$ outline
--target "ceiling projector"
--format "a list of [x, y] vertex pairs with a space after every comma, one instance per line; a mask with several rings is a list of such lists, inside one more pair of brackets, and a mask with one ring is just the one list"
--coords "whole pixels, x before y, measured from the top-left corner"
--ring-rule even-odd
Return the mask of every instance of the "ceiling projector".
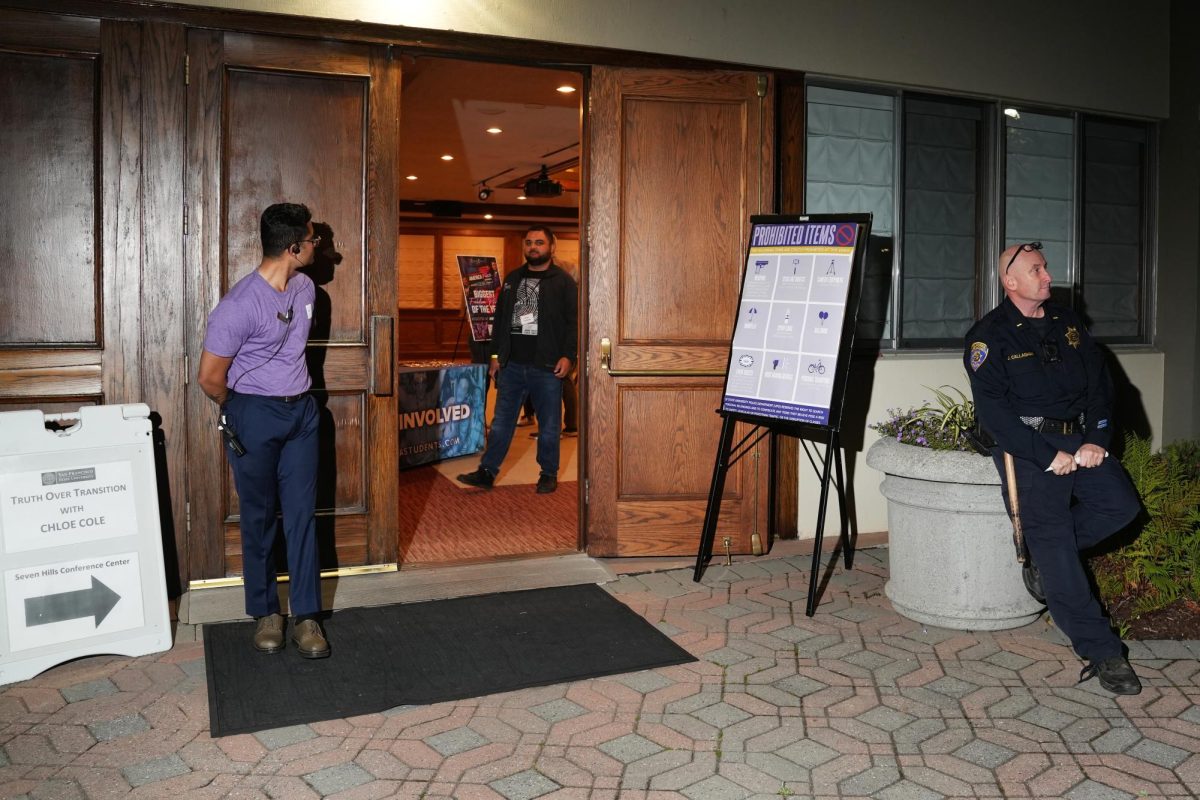
[[534, 198], [539, 197], [558, 197], [563, 193], [562, 183], [553, 180], [549, 177], [547, 167], [542, 164], [540, 175], [527, 181], [524, 186], [524, 193], [526, 197]]

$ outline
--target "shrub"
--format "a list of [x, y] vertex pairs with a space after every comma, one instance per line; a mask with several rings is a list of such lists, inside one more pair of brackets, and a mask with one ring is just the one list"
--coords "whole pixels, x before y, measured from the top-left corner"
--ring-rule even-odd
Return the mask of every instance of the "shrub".
[[1150, 440], [1127, 434], [1122, 462], [1129, 474], [1146, 510], [1140, 530], [1132, 542], [1098, 560], [1096, 574], [1101, 593], [1108, 600], [1128, 596], [1134, 599], [1133, 612], [1136, 616], [1167, 607], [1181, 597], [1200, 598], [1200, 474], [1194, 457], [1200, 450], [1196, 442], [1177, 443], [1160, 454], [1151, 453]]
[[[974, 404], [960, 390], [947, 386], [929, 390], [934, 393], [936, 405], [928, 403], [919, 408], [899, 409], [888, 409], [888, 419], [868, 425], [874, 430], [899, 442], [939, 450], [976, 451], [966, 435], [975, 425]], [[957, 400], [949, 392], [944, 390], [950, 390], [957, 394]]]

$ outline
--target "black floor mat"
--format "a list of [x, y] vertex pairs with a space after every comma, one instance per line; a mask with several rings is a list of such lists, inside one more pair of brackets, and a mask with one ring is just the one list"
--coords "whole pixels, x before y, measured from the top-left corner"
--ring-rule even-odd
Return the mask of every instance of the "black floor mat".
[[261, 654], [252, 647], [254, 625], [251, 621], [204, 626], [204, 638], [212, 736], [221, 736], [377, 712], [398, 706], [426, 704], [695, 661], [694, 657], [597, 585], [592, 584], [336, 611], [324, 624], [333, 651], [329, 659], [303, 660], [291, 643], [283, 653]]

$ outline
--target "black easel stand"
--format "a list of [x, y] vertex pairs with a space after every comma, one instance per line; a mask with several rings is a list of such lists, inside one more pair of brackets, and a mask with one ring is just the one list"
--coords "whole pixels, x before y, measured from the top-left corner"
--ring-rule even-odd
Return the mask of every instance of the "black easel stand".
[[[693, 578], [696, 582], [700, 581], [705, 567], [711, 558], [726, 474], [729, 468], [749, 452], [764, 436], [769, 435], [768, 497], [768, 535], [770, 542], [775, 540], [776, 489], [778, 470], [778, 436], [791, 431], [781, 431], [757, 424], [737, 445], [733, 445], [734, 428], [737, 421], [734, 416], [720, 412], [724, 417]], [[845, 566], [849, 568], [852, 564], [853, 546], [848, 533], [848, 519], [839, 434], [832, 427], [828, 432], [825, 455], [820, 470], [810, 456], [810, 462], [820, 477], [821, 485], [806, 611], [806, 616], [814, 616], [817, 600], [818, 581], [827, 503], [832, 467], [836, 463], [836, 476], [834, 480], [838, 494], [841, 527], [840, 540], [843, 549]]]

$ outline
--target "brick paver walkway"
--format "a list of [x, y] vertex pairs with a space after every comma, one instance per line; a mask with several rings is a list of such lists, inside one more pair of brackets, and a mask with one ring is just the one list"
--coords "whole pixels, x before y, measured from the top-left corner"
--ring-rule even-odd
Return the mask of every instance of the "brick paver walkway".
[[1009, 633], [970, 633], [926, 627], [895, 615], [883, 594], [887, 550], [860, 551], [853, 571], [836, 570], [815, 618], [803, 615], [808, 558], [781, 558], [710, 567], [701, 585], [685, 569], [622, 578], [607, 588], [701, 659], [695, 664], [223, 738], [209, 737], [202, 644], [181, 641], [168, 653], [137, 659], [97, 656], [61, 666], [29, 681], [0, 689], [0, 798], [510, 798], [688, 798], [869, 797], [896, 800], [946, 797], [1195, 798], [1200, 785], [1200, 642], [1134, 643], [1131, 655], [1146, 687], [1141, 696], [1114, 698], [1092, 682], [1075, 686], [1080, 664], [1043, 621]]

